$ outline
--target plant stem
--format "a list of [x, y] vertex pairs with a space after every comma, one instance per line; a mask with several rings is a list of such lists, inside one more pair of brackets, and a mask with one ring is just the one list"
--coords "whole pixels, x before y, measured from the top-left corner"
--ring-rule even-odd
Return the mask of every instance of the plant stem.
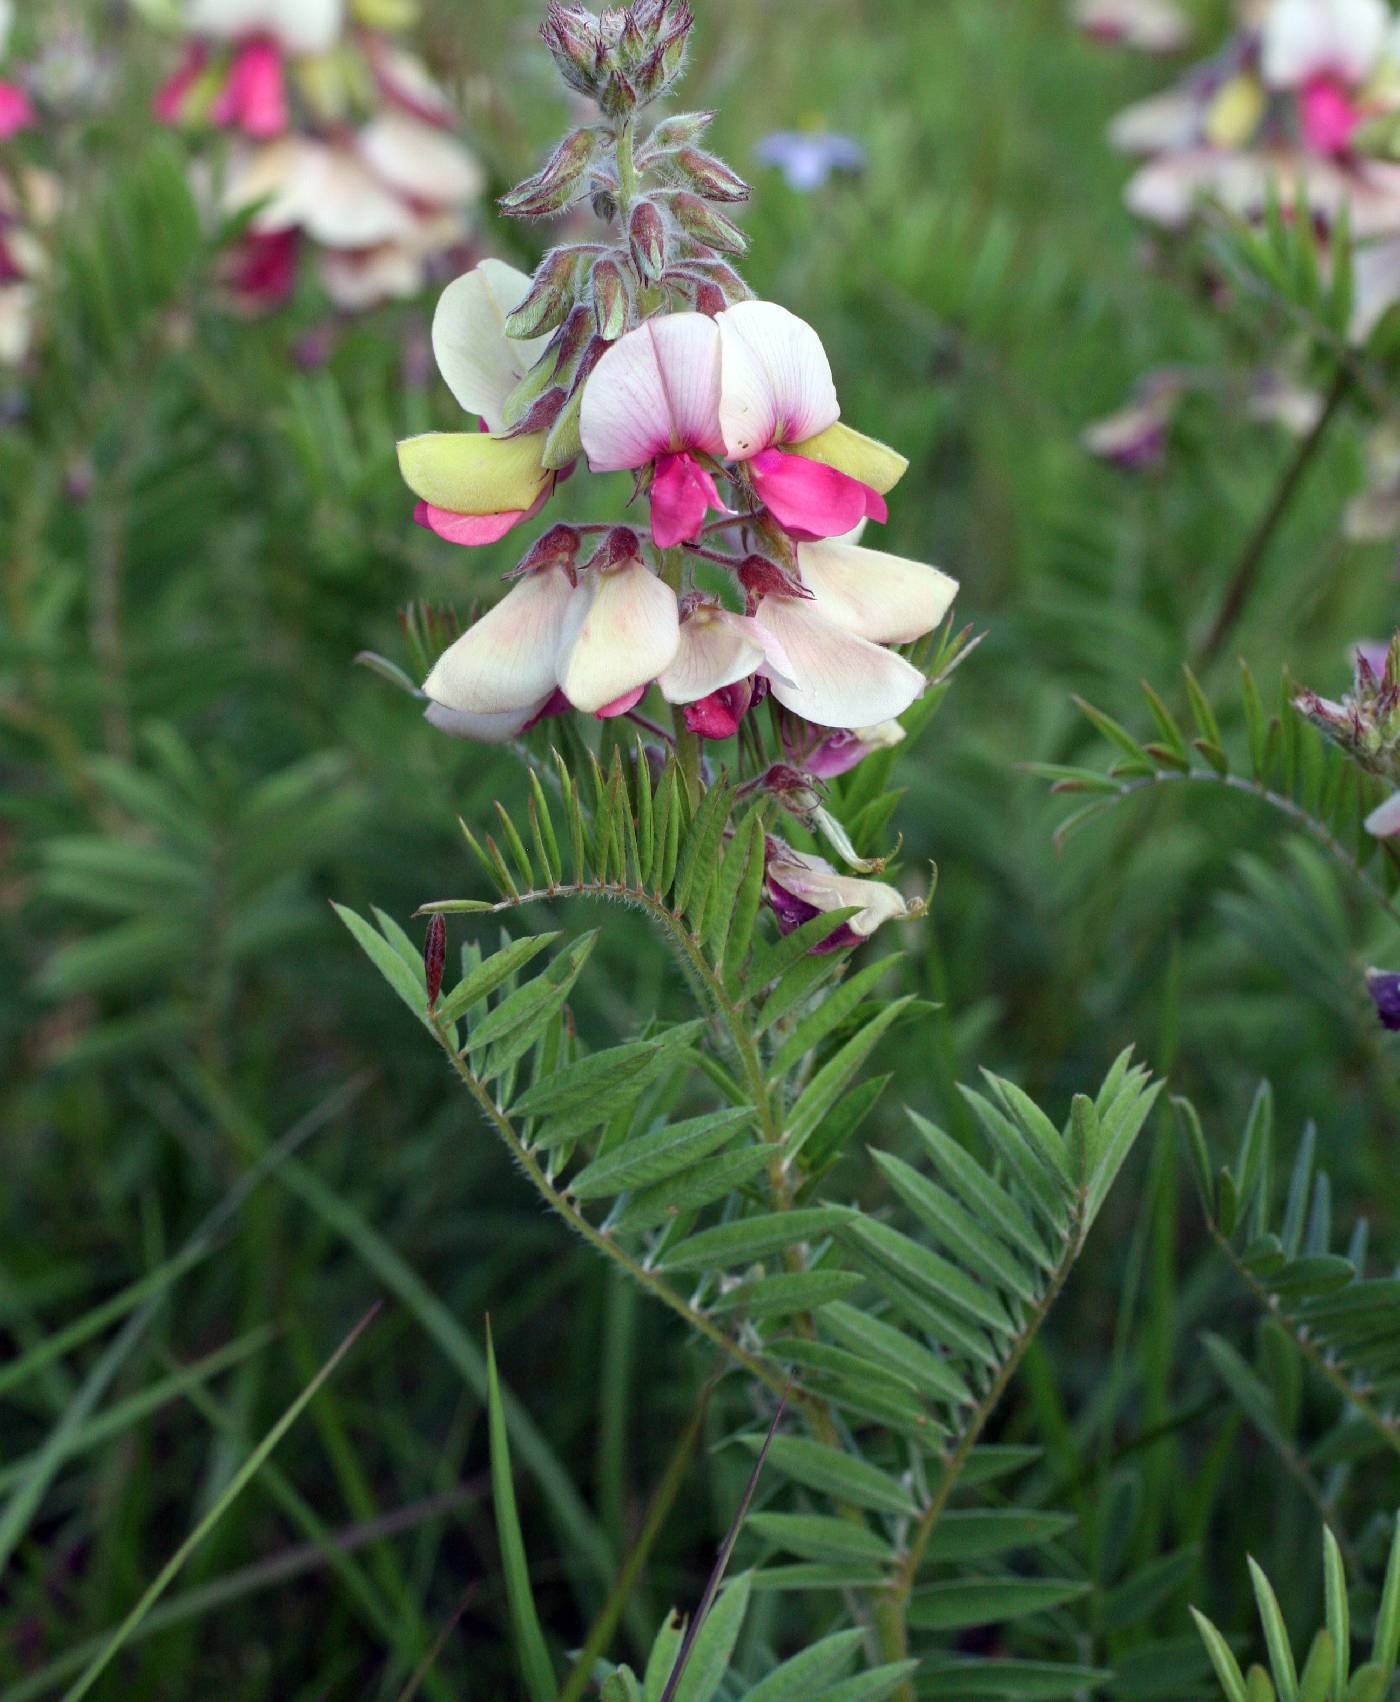
[[1271, 501], [1242, 550], [1215, 621], [1198, 649], [1198, 661], [1205, 665], [1216, 658], [1242, 614], [1252, 592], [1269, 549], [1333, 423], [1353, 387], [1354, 379], [1350, 366], [1339, 367], [1318, 420], [1299, 446], [1284, 472]]
[[[1009, 1353], [969, 1417], [955, 1446], [944, 1455], [942, 1476], [931, 1501], [918, 1520], [893, 1578], [876, 1604], [875, 1619], [882, 1661], [895, 1662], [908, 1658], [908, 1606], [915, 1582], [933, 1535], [981, 1435], [1068, 1278], [1083, 1247], [1086, 1232], [1085, 1199], [1081, 1193], [1066, 1233], [1065, 1250], [1041, 1297], [1017, 1335]], [[893, 1693], [893, 1702], [915, 1702], [916, 1691], [908, 1681]]]

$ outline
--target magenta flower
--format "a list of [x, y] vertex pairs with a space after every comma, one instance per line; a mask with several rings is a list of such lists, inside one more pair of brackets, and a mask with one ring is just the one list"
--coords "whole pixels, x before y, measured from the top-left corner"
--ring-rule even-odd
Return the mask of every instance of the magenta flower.
[[[715, 482], [715, 469], [728, 461], [730, 479], [744, 488], [796, 539], [820, 539], [846, 534], [867, 518], [887, 519], [883, 490], [895, 483], [905, 464], [882, 447], [838, 427], [840, 412], [829, 363], [816, 331], [785, 309], [770, 303], [743, 302], [715, 316], [680, 312], [650, 321], [621, 338], [600, 361], [585, 387], [580, 420], [581, 439], [593, 472], [650, 470], [653, 539], [661, 549], [698, 539], [710, 510], [728, 513]], [[834, 464], [855, 449], [852, 466], [881, 482], [881, 489]]]

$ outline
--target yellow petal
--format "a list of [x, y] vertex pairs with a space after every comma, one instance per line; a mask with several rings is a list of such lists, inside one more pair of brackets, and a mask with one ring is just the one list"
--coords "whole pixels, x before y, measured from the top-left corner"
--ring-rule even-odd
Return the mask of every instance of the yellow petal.
[[1211, 102], [1204, 121], [1207, 140], [1216, 147], [1227, 148], [1242, 146], [1251, 138], [1264, 113], [1265, 95], [1263, 87], [1255, 77], [1243, 72], [1222, 85]]
[[791, 445], [792, 453], [829, 466], [869, 486], [881, 494], [887, 493], [901, 480], [909, 465], [907, 458], [888, 446], [855, 430], [839, 421], [816, 436]]
[[431, 433], [401, 441], [398, 450], [401, 472], [410, 489], [433, 506], [462, 514], [485, 514], [528, 509], [537, 499], [548, 476], [540, 463], [546, 435], [537, 432], [508, 440], [480, 433]]

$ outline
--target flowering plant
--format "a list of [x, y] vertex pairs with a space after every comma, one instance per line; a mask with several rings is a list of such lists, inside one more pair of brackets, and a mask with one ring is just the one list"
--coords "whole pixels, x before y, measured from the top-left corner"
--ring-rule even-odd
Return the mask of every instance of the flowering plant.
[[232, 140], [216, 199], [224, 216], [249, 215], [249, 229], [230, 266], [229, 287], [251, 307], [274, 307], [291, 293], [303, 240], [316, 246], [323, 285], [336, 305], [350, 312], [419, 293], [433, 266], [463, 248], [473, 229], [472, 211], [485, 183], [479, 163], [455, 136], [458, 116], [419, 60], [396, 42], [393, 32], [413, 20], [415, 7], [354, 0], [186, 0], [174, 20], [185, 36], [180, 63], [156, 95], [155, 112], [164, 124], [226, 131]]

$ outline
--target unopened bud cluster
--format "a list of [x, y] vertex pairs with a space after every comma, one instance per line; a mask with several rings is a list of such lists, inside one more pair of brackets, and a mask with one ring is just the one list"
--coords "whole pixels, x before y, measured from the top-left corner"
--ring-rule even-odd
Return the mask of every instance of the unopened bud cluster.
[[714, 315], [751, 293], [728, 259], [745, 251], [746, 238], [718, 207], [747, 200], [750, 189], [727, 165], [698, 146], [714, 114], [684, 114], [664, 120], [639, 140], [634, 125], [636, 111], [667, 92], [679, 74], [693, 18], [684, 0], [646, 0], [596, 16], [580, 8], [553, 5], [541, 32], [569, 83], [598, 102], [603, 122], [578, 128], [566, 135], [543, 168], [500, 200], [507, 214], [532, 219], [558, 217], [586, 203], [611, 230], [605, 239], [566, 243], [550, 251], [537, 269], [532, 289], [507, 320], [507, 334], [520, 341], [549, 336], [549, 346], [507, 408], [509, 429], [520, 433], [549, 432], [544, 466], [561, 469], [580, 454], [578, 418], [583, 384], [609, 346], [654, 313], [688, 308]]
[[1297, 709], [1366, 771], [1400, 786], [1400, 632], [1392, 640], [1379, 671], [1364, 649], [1357, 649], [1353, 691], [1337, 703], [1306, 690], [1294, 700]]

